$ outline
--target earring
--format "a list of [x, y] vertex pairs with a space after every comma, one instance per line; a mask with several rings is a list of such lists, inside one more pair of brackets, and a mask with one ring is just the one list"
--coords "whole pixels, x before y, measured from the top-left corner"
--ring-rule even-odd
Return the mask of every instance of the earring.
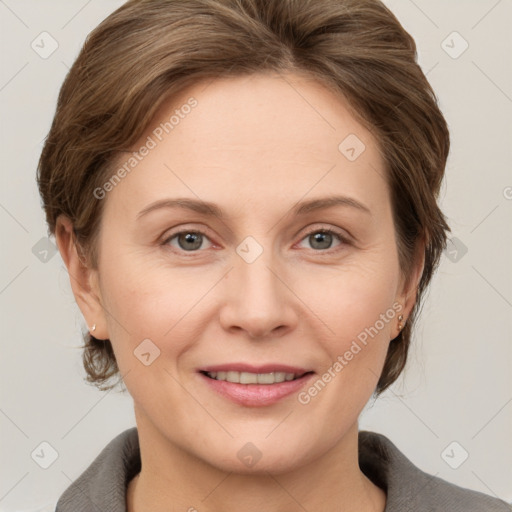
[[93, 324], [92, 329], [91, 327], [91, 332], [94, 332], [96, 329], [96, 324]]
[[402, 320], [403, 322], [403, 318], [404, 318], [402, 314], [401, 313], [398, 317], [398, 322], [399, 320], [398, 326], [398, 330], [401, 331], [403, 327]]

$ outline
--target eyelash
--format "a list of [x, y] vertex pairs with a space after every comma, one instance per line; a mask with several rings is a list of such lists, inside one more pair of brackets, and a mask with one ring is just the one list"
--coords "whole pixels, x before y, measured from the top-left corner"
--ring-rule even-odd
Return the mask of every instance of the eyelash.
[[[336, 252], [342, 248], [341, 246], [350, 244], [348, 238], [338, 231], [331, 228], [314, 228], [308, 232], [301, 238], [301, 242], [310, 236], [316, 233], [328, 234], [336, 236], [341, 243], [339, 247], [321, 250], [310, 249], [313, 251], [321, 255], [332, 255], [333, 252]], [[190, 229], [188, 230], [182, 230], [172, 234], [164, 239], [161, 245], [170, 247], [169, 242], [181, 234], [199, 234], [211, 241], [206, 233], [202, 231]], [[193, 257], [192, 254], [202, 252], [202, 250], [188, 251], [173, 247], [172, 250], [177, 251], [187, 257]]]

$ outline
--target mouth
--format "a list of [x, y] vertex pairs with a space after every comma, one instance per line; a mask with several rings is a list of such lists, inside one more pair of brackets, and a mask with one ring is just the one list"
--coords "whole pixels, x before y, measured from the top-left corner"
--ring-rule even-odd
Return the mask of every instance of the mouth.
[[271, 364], [257, 367], [245, 364], [232, 364], [203, 368], [197, 371], [208, 388], [217, 395], [237, 404], [248, 407], [255, 407], [268, 406], [276, 403], [288, 396], [301, 390], [311, 379], [316, 372], [302, 368]]
[[314, 372], [303, 372], [299, 373], [287, 372], [280, 372], [256, 373], [241, 371], [213, 371], [212, 372], [204, 371], [199, 372], [210, 378], [215, 380], [241, 384], [257, 384], [270, 385], [287, 381], [293, 381], [301, 378], [305, 375]]

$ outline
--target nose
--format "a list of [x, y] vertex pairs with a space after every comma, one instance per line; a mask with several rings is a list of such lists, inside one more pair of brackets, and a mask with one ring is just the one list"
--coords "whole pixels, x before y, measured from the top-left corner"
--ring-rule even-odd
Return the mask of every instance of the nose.
[[225, 300], [221, 310], [220, 321], [223, 328], [231, 332], [242, 331], [251, 339], [266, 339], [281, 336], [295, 328], [298, 320], [298, 301], [292, 290], [287, 278], [287, 273], [264, 251], [256, 261], [248, 263], [235, 254], [234, 266], [225, 278]]

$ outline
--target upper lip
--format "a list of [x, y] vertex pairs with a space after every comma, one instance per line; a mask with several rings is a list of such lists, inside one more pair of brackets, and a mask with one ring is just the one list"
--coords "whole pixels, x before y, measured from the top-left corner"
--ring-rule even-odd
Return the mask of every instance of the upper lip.
[[304, 368], [291, 366], [287, 365], [270, 363], [257, 366], [245, 363], [228, 363], [224, 364], [203, 367], [198, 370], [201, 372], [216, 372], [229, 371], [246, 372], [258, 374], [278, 372], [291, 373], [297, 375], [301, 375], [312, 371]]

